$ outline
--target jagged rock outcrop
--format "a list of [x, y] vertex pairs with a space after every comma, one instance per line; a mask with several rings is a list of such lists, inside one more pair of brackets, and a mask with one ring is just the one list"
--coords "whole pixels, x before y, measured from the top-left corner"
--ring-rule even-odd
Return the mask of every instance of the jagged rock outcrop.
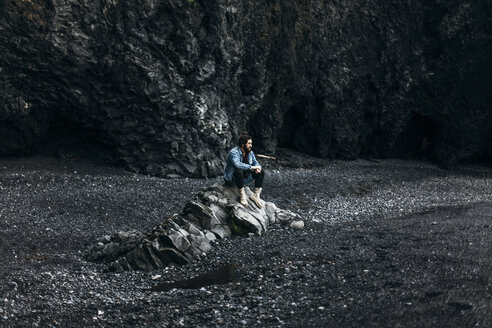
[[42, 153], [91, 158], [123, 165], [130, 170], [164, 176], [214, 176], [221, 172], [224, 156], [240, 132], [247, 129], [253, 135], [257, 149], [272, 153], [278, 145], [323, 157], [333, 158], [417, 156], [451, 162], [476, 158], [491, 159], [492, 93], [492, 37], [490, 33], [492, 10], [489, 0], [465, 1], [326, 1], [166, 0], [93, 1], [73, 0], [4, 0], [0, 8], [0, 155], [12, 155]]
[[[263, 202], [264, 206], [260, 209], [253, 201], [249, 200], [249, 206], [243, 207], [238, 201], [239, 195], [237, 188], [215, 185], [200, 192], [195, 200], [188, 201], [181, 214], [176, 214], [164, 221], [146, 235], [136, 231], [118, 232], [111, 236], [104, 236], [84, 254], [84, 258], [89, 261], [107, 263], [110, 271], [141, 270], [150, 270], [172, 265], [183, 265], [199, 259], [211, 249], [211, 241], [228, 237], [233, 234], [246, 236], [250, 234], [262, 235], [270, 225], [278, 223], [285, 225], [289, 225], [295, 229], [303, 229], [303, 222], [295, 213], [277, 208], [272, 202]], [[251, 189], [245, 187], [248, 197], [251, 195]]]

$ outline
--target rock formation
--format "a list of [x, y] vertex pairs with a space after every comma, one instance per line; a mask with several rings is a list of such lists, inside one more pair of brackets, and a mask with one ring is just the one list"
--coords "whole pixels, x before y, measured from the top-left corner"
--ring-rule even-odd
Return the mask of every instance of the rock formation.
[[[150, 270], [172, 265], [183, 265], [199, 259], [211, 249], [211, 241], [225, 238], [233, 234], [246, 236], [252, 234], [261, 235], [272, 224], [278, 223], [289, 225], [295, 229], [303, 229], [303, 223], [296, 214], [289, 211], [279, 209], [272, 202], [265, 202], [261, 209], [250, 200], [248, 206], [244, 207], [238, 202], [239, 196], [237, 188], [215, 185], [200, 192], [195, 200], [188, 201], [181, 214], [176, 214], [164, 221], [149, 233], [145, 234], [135, 231], [115, 233], [112, 237], [106, 235], [102, 238], [83, 255], [86, 260], [102, 263], [107, 263], [110, 271], [141, 270]], [[253, 193], [249, 188], [245, 187], [248, 197]]]
[[489, 0], [463, 1], [454, 0], [378, 1], [338, 1], [158, 0], [33, 0], [25, 1], [3, 0], [0, 8], [0, 156], [41, 153], [90, 158], [123, 165], [130, 170], [163, 176], [214, 176], [221, 172], [224, 156], [240, 132], [247, 130], [253, 135], [258, 150], [273, 152], [278, 145], [327, 158], [382, 157], [424, 157], [444, 162], [491, 158], [492, 94], [492, 37], [490, 30], [492, 11]]

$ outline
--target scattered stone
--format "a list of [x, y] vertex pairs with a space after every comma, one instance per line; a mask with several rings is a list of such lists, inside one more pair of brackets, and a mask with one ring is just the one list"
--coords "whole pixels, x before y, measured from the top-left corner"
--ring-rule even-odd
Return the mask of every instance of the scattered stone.
[[304, 222], [300, 220], [295, 220], [297, 221], [293, 221], [290, 223], [290, 227], [297, 230], [300, 230], [304, 228]]

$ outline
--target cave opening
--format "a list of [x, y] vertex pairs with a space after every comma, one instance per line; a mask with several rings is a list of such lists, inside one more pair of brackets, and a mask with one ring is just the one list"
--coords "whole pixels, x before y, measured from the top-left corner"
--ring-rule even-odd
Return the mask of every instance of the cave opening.
[[[488, 149], [485, 145], [482, 150], [478, 151], [471, 156], [470, 158], [470, 162], [482, 165], [492, 165], [492, 150], [488, 150], [491, 148], [489, 147]], [[485, 144], [490, 145], [492, 141], [492, 136]]]
[[74, 121], [63, 117], [58, 117], [52, 120], [49, 127], [44, 135], [40, 140], [35, 152], [40, 155], [62, 158], [86, 160], [103, 164], [118, 165], [115, 149], [110, 144], [108, 139], [99, 129], [85, 126], [80, 123]]
[[435, 142], [439, 132], [439, 125], [431, 118], [415, 112], [411, 116], [406, 126], [402, 132], [398, 137], [394, 147], [394, 155], [399, 158], [410, 159], [428, 160], [432, 161], [436, 160], [435, 151]]
[[304, 118], [301, 112], [294, 106], [289, 109], [284, 115], [282, 126], [279, 133], [278, 138], [278, 144], [280, 147], [292, 149], [296, 150], [295, 138], [298, 132], [299, 127], [304, 124]]
[[313, 130], [308, 128], [307, 123], [305, 118], [305, 114], [299, 106], [292, 106], [284, 115], [282, 124], [277, 137], [279, 147], [285, 148], [316, 156], [319, 156], [319, 143], [315, 135], [313, 134]]

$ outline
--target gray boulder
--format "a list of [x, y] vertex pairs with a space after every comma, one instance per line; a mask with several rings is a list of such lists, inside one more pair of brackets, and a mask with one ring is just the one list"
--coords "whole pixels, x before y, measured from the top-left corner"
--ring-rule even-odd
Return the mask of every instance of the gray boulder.
[[[246, 208], [239, 203], [239, 193], [237, 188], [217, 185], [213, 185], [200, 192], [195, 199], [189, 201], [184, 207], [182, 213], [174, 215], [157, 226], [151, 232], [144, 234], [135, 231], [115, 233], [112, 237], [104, 236], [84, 253], [84, 258], [89, 261], [108, 264], [108, 271], [149, 270], [174, 265], [183, 265], [202, 258], [211, 248], [211, 241], [226, 238], [233, 234], [247, 236], [251, 234], [260, 235], [266, 231], [270, 225], [278, 223], [297, 229], [302, 229], [303, 223], [297, 215], [290, 211], [279, 209], [275, 204], [263, 201], [264, 205], [261, 209], [251, 200]], [[252, 193], [249, 188], [245, 187], [248, 197]]]

